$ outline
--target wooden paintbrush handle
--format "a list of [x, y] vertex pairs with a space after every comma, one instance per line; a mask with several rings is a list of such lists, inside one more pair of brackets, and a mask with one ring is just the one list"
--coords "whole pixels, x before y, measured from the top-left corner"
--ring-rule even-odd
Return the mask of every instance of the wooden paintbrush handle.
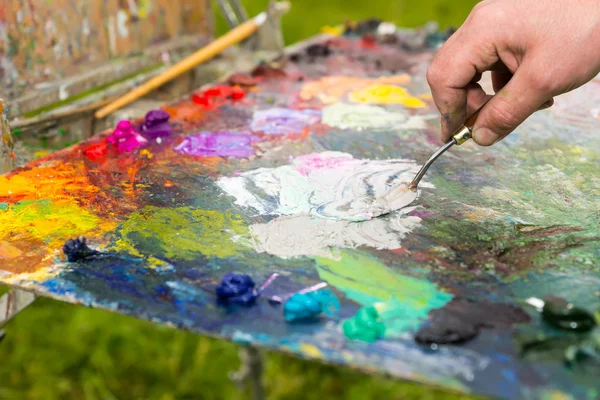
[[138, 99], [180, 75], [192, 69], [220, 53], [225, 49], [243, 40], [248, 37], [257, 30], [260, 25], [266, 20], [266, 13], [262, 13], [257, 16], [243, 23], [214, 41], [150, 80], [121, 97], [112, 103], [99, 110], [95, 113], [95, 117], [99, 119], [104, 117]]

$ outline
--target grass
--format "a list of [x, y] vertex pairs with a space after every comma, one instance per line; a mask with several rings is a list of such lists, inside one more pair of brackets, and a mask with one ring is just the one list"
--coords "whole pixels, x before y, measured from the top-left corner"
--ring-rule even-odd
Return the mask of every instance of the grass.
[[[0, 345], [0, 399], [159, 399], [247, 399], [247, 393], [240, 393], [228, 379], [228, 372], [238, 367], [237, 345], [206, 338], [122, 316], [62, 303], [47, 299], [41, 299], [6, 325], [8, 335]], [[455, 400], [468, 398], [426, 387], [379, 377], [370, 377], [348, 370], [295, 359], [284, 355], [269, 353], [266, 359], [265, 381], [269, 399], [364, 399], [371, 398], [425, 400]], [[347, 19], [354, 20], [375, 17], [391, 20], [402, 26], [415, 26], [437, 19], [442, 27], [461, 24], [476, 0], [425, 0], [420, 2], [380, 0], [296, 0], [291, 11], [283, 20], [286, 42], [291, 43], [318, 33], [321, 26], [338, 24]], [[250, 14], [256, 14], [262, 10], [267, 1], [244, 1]], [[222, 32], [225, 28], [224, 23], [218, 20], [217, 27]]]

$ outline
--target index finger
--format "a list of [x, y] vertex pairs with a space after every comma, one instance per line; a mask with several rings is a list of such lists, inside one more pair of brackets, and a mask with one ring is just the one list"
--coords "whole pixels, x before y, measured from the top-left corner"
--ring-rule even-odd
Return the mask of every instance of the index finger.
[[[441, 114], [442, 136], [447, 138], [464, 123], [467, 116], [467, 97], [470, 84], [477, 75], [484, 72], [490, 68], [499, 60], [494, 46], [481, 35], [470, 33], [468, 26], [463, 25], [442, 47], [434, 58], [427, 72], [427, 79], [431, 89], [434, 102]], [[486, 95], [481, 88], [481, 93], [477, 93], [478, 98]]]

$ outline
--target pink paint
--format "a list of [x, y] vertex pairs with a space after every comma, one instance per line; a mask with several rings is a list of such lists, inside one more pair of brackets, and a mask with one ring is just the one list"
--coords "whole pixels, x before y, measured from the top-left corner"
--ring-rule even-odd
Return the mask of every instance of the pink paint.
[[258, 138], [247, 132], [234, 133], [228, 132], [211, 132], [205, 131], [198, 134], [186, 137], [175, 149], [178, 153], [200, 157], [226, 157], [245, 158], [254, 154], [254, 149], [252, 145]]
[[336, 168], [345, 164], [353, 163], [354, 159], [350, 156], [343, 156], [322, 158], [323, 153], [312, 153], [300, 156], [299, 156], [294, 159], [293, 164], [297, 171], [306, 176], [310, 173], [322, 169], [331, 169]]
[[118, 124], [112, 135], [107, 138], [107, 142], [116, 146], [119, 153], [126, 152], [130, 152], [146, 144], [147, 140], [135, 131], [130, 121], [126, 120], [121, 120]]

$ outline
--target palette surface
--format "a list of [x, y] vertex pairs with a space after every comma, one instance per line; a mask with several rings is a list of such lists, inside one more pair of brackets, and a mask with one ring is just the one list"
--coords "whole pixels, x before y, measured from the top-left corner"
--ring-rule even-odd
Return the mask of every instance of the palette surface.
[[[105, 309], [204, 334], [461, 391], [514, 399], [594, 399], [600, 397], [600, 335], [597, 329], [583, 333], [556, 329], [524, 302], [529, 297], [561, 296], [592, 313], [600, 309], [600, 116], [600, 79], [558, 99], [551, 109], [537, 113], [508, 138], [488, 149], [469, 143], [452, 149], [437, 161], [422, 181], [420, 196], [411, 206], [385, 216], [362, 222], [345, 220], [343, 207], [333, 214], [320, 214], [323, 204], [383, 194], [394, 184], [410, 181], [423, 162], [440, 146], [438, 116], [425, 80], [425, 71], [435, 51], [426, 47], [408, 49], [405, 36], [383, 43], [370, 36], [350, 35], [328, 38], [285, 57], [278, 67], [261, 65], [251, 75], [235, 74], [225, 83], [209, 87], [165, 108], [174, 132], [129, 143], [108, 141], [109, 131], [0, 177], [0, 282], [65, 301]], [[270, 296], [284, 296], [322, 282], [330, 289], [328, 304], [317, 318], [288, 322], [284, 317], [284, 306], [269, 303]], [[275, 272], [278, 276], [250, 307], [217, 300], [216, 286], [230, 271], [249, 275], [258, 287]], [[84, 235], [90, 248], [99, 252], [70, 263], [63, 252], [64, 241]]]

